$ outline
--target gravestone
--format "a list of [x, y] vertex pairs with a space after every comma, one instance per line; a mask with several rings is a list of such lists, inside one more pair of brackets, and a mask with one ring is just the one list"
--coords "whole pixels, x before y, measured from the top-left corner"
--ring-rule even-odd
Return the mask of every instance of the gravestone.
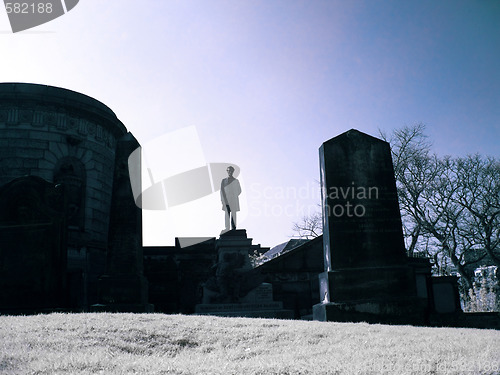
[[313, 307], [314, 320], [361, 321], [392, 323], [420, 323], [424, 318], [423, 308], [417, 298], [414, 273], [408, 262], [405, 250], [390, 147], [386, 142], [353, 129], [323, 143], [320, 149], [320, 160], [323, 220], [324, 272], [320, 274], [320, 297], [323, 302]]
[[63, 186], [51, 184], [39, 177], [29, 176], [18, 178], [0, 188], [0, 310], [13, 313], [31, 313], [48, 309], [65, 307], [66, 303], [66, 198]]
[[440, 314], [453, 314], [461, 312], [460, 300], [457, 283], [459, 279], [455, 276], [442, 276], [440, 277], [435, 277], [431, 279], [431, 283], [433, 299], [433, 312]]
[[139, 147], [137, 140], [129, 132], [117, 142], [115, 161], [115, 166], [110, 217], [106, 274], [100, 277], [100, 304], [92, 306], [92, 311], [103, 311], [151, 312], [154, 308], [148, 301], [148, 283], [143, 273], [142, 228], [142, 212], [135, 204], [129, 177], [128, 158], [131, 152]]

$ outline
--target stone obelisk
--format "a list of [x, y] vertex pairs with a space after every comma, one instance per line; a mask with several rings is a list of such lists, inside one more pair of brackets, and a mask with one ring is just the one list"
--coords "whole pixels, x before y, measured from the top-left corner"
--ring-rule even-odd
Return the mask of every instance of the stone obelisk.
[[320, 276], [320, 295], [323, 302], [314, 306], [314, 320], [363, 321], [387, 323], [419, 323], [424, 316], [416, 295], [415, 276], [406, 256], [390, 147], [387, 142], [352, 129], [324, 143], [319, 149], [320, 157], [323, 223], [324, 257], [325, 270]]

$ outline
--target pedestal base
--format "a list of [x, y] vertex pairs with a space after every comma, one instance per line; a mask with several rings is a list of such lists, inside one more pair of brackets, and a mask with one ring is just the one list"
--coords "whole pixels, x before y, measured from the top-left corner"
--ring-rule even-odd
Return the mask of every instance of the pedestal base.
[[400, 266], [360, 268], [339, 270], [326, 272], [319, 274], [320, 292], [323, 303], [313, 306], [313, 319], [321, 321], [362, 322], [392, 324], [403, 324], [422, 325], [426, 323], [427, 317], [427, 311], [426, 300], [417, 297], [414, 274], [410, 267], [402, 265]]
[[195, 312], [200, 315], [211, 315], [231, 317], [275, 318], [276, 319], [294, 319], [294, 312], [291, 310], [284, 310], [282, 301], [273, 301], [273, 296], [272, 285], [267, 283], [262, 283], [236, 302], [234, 303], [211, 303], [208, 294], [205, 303], [196, 305]]
[[154, 313], [154, 304], [111, 304], [107, 305], [101, 304], [94, 304], [96, 305], [91, 305], [89, 311], [92, 312], [100, 312], [123, 313]]
[[266, 303], [239, 303], [229, 304], [200, 304], [196, 306], [195, 314], [200, 315], [210, 315], [226, 317], [242, 317], [263, 318], [286, 319], [294, 319], [294, 314], [292, 310], [284, 310], [282, 302], [268, 302]]
[[375, 300], [369, 301], [334, 303], [331, 302], [318, 304], [313, 306], [313, 319], [320, 321], [353, 322], [361, 322], [387, 324], [406, 325], [426, 325], [426, 317], [425, 310], [420, 301], [415, 298], [410, 298], [401, 300], [387, 301], [379, 301]]
[[399, 266], [395, 267], [357, 268], [340, 270], [325, 272], [319, 274], [320, 291], [320, 298], [329, 302], [346, 302], [364, 300], [388, 300], [400, 298], [406, 298], [416, 296], [416, 290], [415, 279], [412, 268], [406, 266]]

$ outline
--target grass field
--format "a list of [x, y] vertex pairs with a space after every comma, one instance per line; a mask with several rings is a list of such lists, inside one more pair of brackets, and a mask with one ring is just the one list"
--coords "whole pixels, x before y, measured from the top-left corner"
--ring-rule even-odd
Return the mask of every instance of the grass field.
[[130, 374], [310, 374], [500, 374], [500, 331], [489, 330], [442, 328], [430, 328], [343, 323], [295, 321], [152, 314], [119, 314], [98, 313], [94, 314], [55, 314], [31, 316], [0, 316], [0, 374], [107, 374], [115, 375]]

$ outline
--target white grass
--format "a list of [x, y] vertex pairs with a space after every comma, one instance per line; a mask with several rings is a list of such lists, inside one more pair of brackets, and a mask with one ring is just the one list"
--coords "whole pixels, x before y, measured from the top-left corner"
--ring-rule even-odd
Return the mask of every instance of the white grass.
[[31, 374], [35, 375], [78, 374], [146, 374], [150, 375], [163, 374], [365, 374], [500, 374], [500, 331], [490, 330], [373, 325], [364, 324], [315, 322], [151, 314], [100, 314], [56, 314], [20, 317], [6, 316], [0, 317], [0, 374]]

